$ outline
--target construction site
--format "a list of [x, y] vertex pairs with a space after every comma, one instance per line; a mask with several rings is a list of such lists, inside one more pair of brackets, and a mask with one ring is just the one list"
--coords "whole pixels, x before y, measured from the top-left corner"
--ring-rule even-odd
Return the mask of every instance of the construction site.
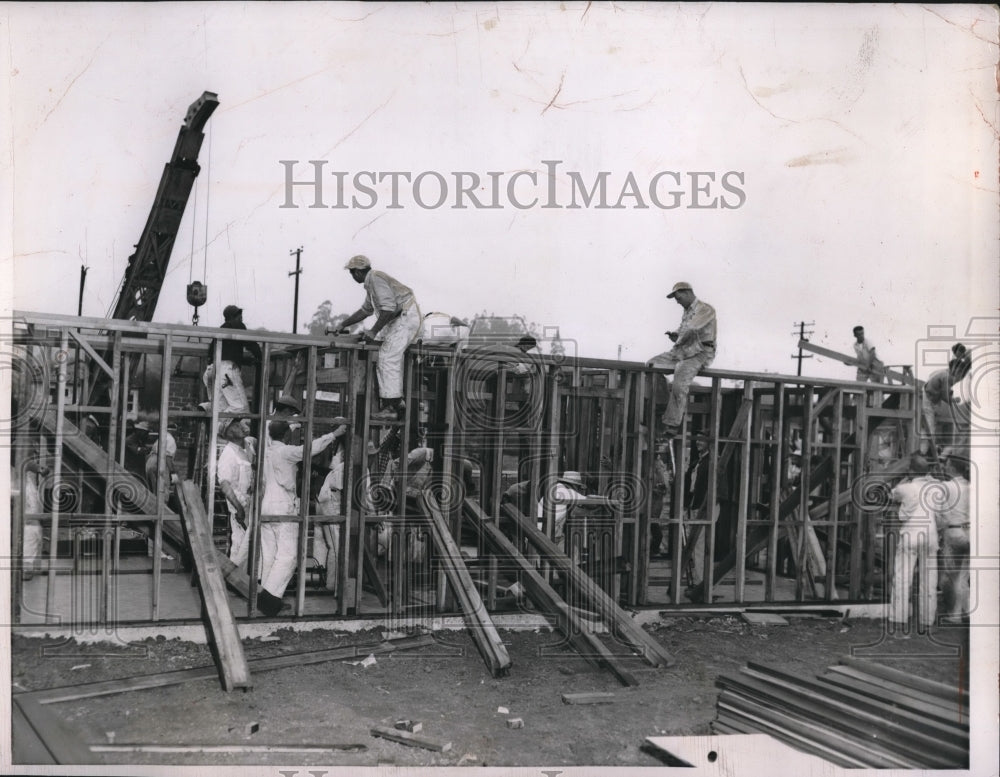
[[[19, 559], [26, 531], [41, 526], [41, 554], [31, 569], [13, 563], [11, 581], [14, 764], [528, 765], [533, 764], [703, 765], [720, 738], [767, 736], [776, 757], [871, 768], [966, 768], [969, 756], [968, 621], [891, 629], [886, 618], [896, 542], [891, 488], [908, 474], [909, 455], [921, 446], [922, 387], [908, 368], [885, 369], [882, 383], [705, 368], [692, 386], [679, 433], [664, 443], [656, 431], [669, 396], [668, 369], [557, 351], [513, 353], [508, 339], [474, 335], [462, 344], [419, 336], [404, 354], [402, 408], [395, 419], [377, 414], [379, 344], [341, 333], [322, 336], [157, 323], [153, 320], [159, 290], [194, 179], [204, 127], [218, 100], [208, 91], [191, 106], [110, 317], [96, 319], [17, 310], [10, 334], [13, 389], [11, 490], [24, 494], [28, 477], [37, 477], [40, 512], [15, 499], [11, 525], [12, 558]], [[294, 445], [304, 445], [298, 476], [298, 515], [267, 515], [257, 487], [247, 514], [247, 562], [232, 561], [230, 511], [216, 471], [230, 425], [243, 425], [252, 450], [263, 453], [270, 423], [290, 420]], [[297, 525], [296, 569], [283, 597], [274, 602], [257, 577], [264, 524]], [[204, 385], [205, 370], [232, 344], [258, 344], [261, 359], [241, 370], [250, 406], [238, 412], [220, 411], [221, 369]], [[296, 694], [315, 693], [343, 711], [317, 730], [276, 706], [282, 673], [298, 673]], [[344, 470], [338, 511], [322, 510], [318, 500], [336, 446], [315, 453], [308, 443], [336, 430]], [[931, 449], [968, 450], [968, 419], [956, 414], [941, 427]], [[707, 457], [707, 512], [688, 505], [700, 440]], [[521, 743], [532, 730], [594, 745], [540, 752]], [[219, 702], [211, 723], [189, 712], [185, 687]], [[584, 494], [567, 512], [554, 494], [566, 482]], [[800, 348], [856, 367], [856, 359], [802, 341]], [[526, 677], [546, 691], [542, 699], [513, 688]], [[254, 483], [265, 481], [265, 455], [251, 456]], [[452, 710], [445, 685], [468, 685]], [[117, 708], [126, 698], [138, 706], [130, 723]], [[307, 722], [322, 701], [303, 702], [301, 716]], [[692, 568], [706, 571], [692, 597]], [[162, 693], [143, 713], [140, 698]]]

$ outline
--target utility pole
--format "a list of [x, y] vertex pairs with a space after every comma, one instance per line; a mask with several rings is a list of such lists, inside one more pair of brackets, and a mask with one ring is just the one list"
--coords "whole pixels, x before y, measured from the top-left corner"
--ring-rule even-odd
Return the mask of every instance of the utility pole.
[[289, 252], [296, 257], [296, 267], [295, 271], [289, 272], [288, 276], [295, 276], [294, 306], [293, 307], [293, 334], [297, 333], [298, 310], [299, 294], [299, 283], [302, 272], [300, 264], [300, 260], [303, 249], [300, 247]]
[[[805, 326], [814, 326], [816, 322], [801, 322], [795, 323], [792, 325], [798, 327], [798, 331], [793, 331], [792, 334], [797, 336], [799, 340], [806, 340], [813, 334], [813, 330], [806, 331]], [[797, 376], [801, 377], [802, 373], [802, 363], [803, 359], [813, 358], [812, 355], [803, 355], [803, 351], [800, 346], [798, 353], [790, 356], [798, 361]]]
[[82, 316], [82, 310], [84, 289], [86, 280], [86, 276], [89, 268], [84, 265], [81, 265], [81, 270], [78, 303], [78, 317]]

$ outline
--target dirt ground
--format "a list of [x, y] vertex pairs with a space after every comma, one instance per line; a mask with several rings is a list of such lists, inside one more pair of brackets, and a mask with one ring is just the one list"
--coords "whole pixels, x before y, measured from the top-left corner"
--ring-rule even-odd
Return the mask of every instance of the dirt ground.
[[[658, 766], [661, 762], [641, 749], [646, 736], [708, 734], [716, 714], [717, 676], [735, 674], [750, 660], [813, 677], [849, 654], [864, 656], [924, 677], [966, 685], [968, 631], [961, 627], [943, 628], [907, 639], [886, 638], [880, 620], [791, 616], [787, 626], [752, 625], [735, 615], [701, 616], [664, 614], [649, 628], [677, 660], [673, 668], [652, 668], [635, 657], [627, 663], [640, 685], [626, 689], [608, 671], [592, 666], [561, 643], [554, 631], [501, 631], [514, 664], [507, 677], [492, 678], [467, 632], [436, 632], [437, 644], [381, 657], [368, 667], [341, 661], [254, 673], [252, 691], [223, 692], [218, 680], [196, 681], [174, 686], [49, 705], [85, 744], [364, 745], [365, 750], [307, 754], [242, 753], [238, 754], [100, 754], [106, 764], [171, 764], [343, 766], [562, 766], [567, 765]], [[208, 646], [159, 637], [130, 645], [83, 644], [15, 635], [11, 651], [14, 692], [34, 690], [202, 666], [212, 663]], [[245, 640], [247, 659], [380, 641], [380, 630], [350, 634], [280, 630], [277, 641]], [[371, 737], [370, 728], [405, 718], [422, 721], [422, 736], [453, 746], [446, 752], [430, 752]], [[586, 691], [613, 692], [613, 704], [580, 706], [563, 704], [561, 694]], [[507, 728], [507, 718], [522, 718], [524, 728]], [[258, 723], [257, 733], [245, 734], [247, 724]]]

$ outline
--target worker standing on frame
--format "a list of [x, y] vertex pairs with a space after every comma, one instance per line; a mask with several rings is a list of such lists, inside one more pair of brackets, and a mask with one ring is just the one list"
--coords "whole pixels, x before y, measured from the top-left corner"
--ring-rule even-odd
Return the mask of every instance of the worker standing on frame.
[[357, 283], [363, 284], [367, 295], [362, 307], [342, 321], [340, 333], [347, 333], [347, 328], [374, 314], [378, 316], [374, 325], [363, 333], [363, 339], [374, 340], [381, 332], [382, 336], [377, 365], [377, 372], [382, 408], [371, 416], [376, 420], [398, 420], [403, 402], [403, 356], [406, 349], [416, 338], [422, 323], [421, 314], [412, 290], [384, 272], [373, 270], [369, 258], [357, 254], [349, 260], [345, 267]]

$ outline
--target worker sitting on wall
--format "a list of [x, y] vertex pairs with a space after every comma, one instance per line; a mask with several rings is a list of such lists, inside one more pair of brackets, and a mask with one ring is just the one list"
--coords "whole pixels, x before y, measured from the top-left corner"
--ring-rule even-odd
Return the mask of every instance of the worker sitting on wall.
[[696, 298], [691, 285], [685, 282], [677, 282], [666, 298], [675, 300], [684, 310], [678, 330], [665, 333], [675, 343], [671, 350], [653, 357], [648, 364], [653, 367], [673, 369], [674, 379], [672, 383], [667, 379], [670, 391], [667, 407], [662, 419], [665, 435], [668, 439], [677, 435], [686, 412], [690, 385], [698, 373], [712, 363], [716, 354], [717, 322], [715, 308]]
[[374, 314], [378, 316], [373, 326], [362, 334], [364, 339], [374, 341], [378, 335], [382, 334], [377, 367], [378, 382], [382, 408], [371, 416], [375, 420], [396, 420], [403, 409], [403, 354], [416, 337], [421, 327], [421, 315], [412, 290], [384, 272], [373, 270], [369, 258], [358, 254], [349, 260], [345, 267], [357, 283], [365, 285], [366, 298], [362, 306], [342, 322], [339, 333], [346, 333], [349, 327]]

